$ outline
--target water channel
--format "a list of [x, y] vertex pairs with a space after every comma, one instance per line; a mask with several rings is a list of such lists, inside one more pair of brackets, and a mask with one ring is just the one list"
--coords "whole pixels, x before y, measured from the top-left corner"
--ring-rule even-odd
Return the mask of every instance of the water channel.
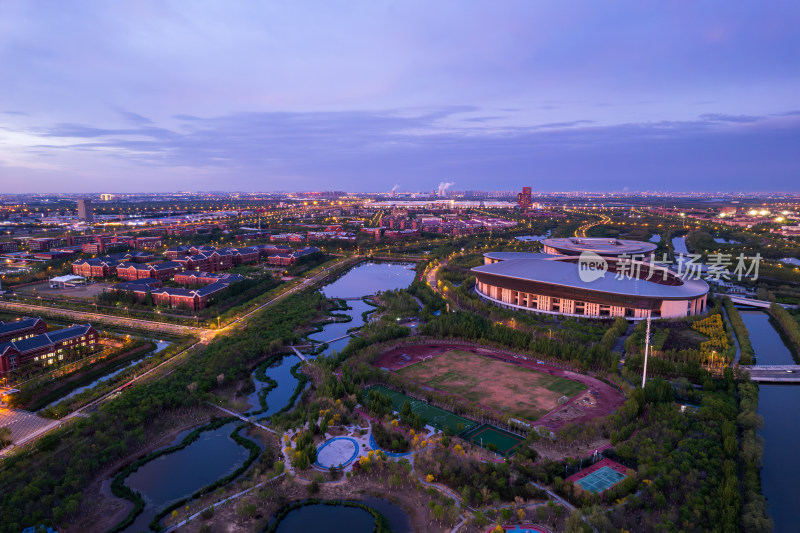
[[52, 407], [63, 401], [67, 400], [108, 380], [160, 352], [172, 344], [171, 342], [160, 340], [154, 341], [156, 344], [156, 348], [148, 353], [144, 357], [135, 360], [109, 373], [102, 376], [96, 380], [86, 385], [74, 389], [67, 394], [55, 400], [40, 410], [43, 410]]
[[179, 451], [161, 456], [145, 464], [125, 479], [125, 484], [142, 495], [145, 502], [145, 509], [127, 529], [123, 533], [136, 533], [149, 530], [149, 523], [161, 509], [173, 502], [189, 496], [201, 488], [233, 472], [242, 465], [249, 455], [249, 451], [232, 440], [229, 436], [239, 422], [232, 422], [216, 429], [202, 432], [197, 440]]
[[[796, 444], [800, 439], [800, 426], [797, 422], [797, 413], [794, 407], [800, 404], [800, 384], [760, 384], [758, 413], [764, 418], [764, 426], [760, 433], [764, 440], [763, 468], [761, 472], [762, 490], [768, 504], [768, 512], [774, 522], [774, 532], [797, 531], [796, 511], [800, 503], [800, 494], [797, 490], [796, 480], [800, 478], [800, 459], [796, 453]], [[792, 354], [764, 311], [739, 310], [748, 330], [758, 365], [794, 365]]]

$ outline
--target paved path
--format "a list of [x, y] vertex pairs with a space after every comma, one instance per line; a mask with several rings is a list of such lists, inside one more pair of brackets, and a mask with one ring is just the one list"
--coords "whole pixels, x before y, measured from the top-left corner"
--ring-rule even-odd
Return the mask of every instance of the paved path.
[[292, 349], [300, 360], [304, 362], [306, 362], [306, 359], [304, 355], [294, 346], [291, 346]]
[[731, 364], [731, 366], [738, 365], [741, 355], [741, 348], [739, 342], [738, 337], [735, 330], [732, 325], [726, 308], [722, 305], [722, 312], [724, 319], [725, 324], [731, 333], [732, 331], [732, 337], [736, 347], [736, 354], [734, 360]]
[[258, 484], [250, 488], [218, 501], [211, 505], [190, 516], [186, 519], [162, 531], [162, 533], [169, 533], [176, 530], [185, 525], [189, 522], [199, 517], [202, 513], [208, 509], [213, 509], [236, 499], [247, 494], [252, 491], [261, 487], [285, 475], [285, 472], [284, 472], [276, 476]]
[[566, 508], [571, 512], [575, 510], [575, 507], [561, 497], [556, 494], [548, 489], [548, 488], [533, 481], [529, 481], [529, 483], [538, 489], [543, 491], [547, 493], [552, 499]]
[[247, 423], [252, 424], [261, 429], [277, 435], [276, 431], [259, 423], [248, 418], [239, 413], [232, 411], [218, 405], [214, 404], [208, 401], [207, 404], [214, 407]]

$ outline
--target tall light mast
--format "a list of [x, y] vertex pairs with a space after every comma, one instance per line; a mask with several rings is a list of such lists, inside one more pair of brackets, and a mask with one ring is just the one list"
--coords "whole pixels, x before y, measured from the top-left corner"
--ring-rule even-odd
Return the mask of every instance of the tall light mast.
[[647, 322], [646, 335], [646, 339], [644, 359], [644, 364], [642, 380], [642, 388], [644, 389], [646, 381], [646, 377], [648, 356], [650, 340], [651, 318], [651, 311], [648, 310]]

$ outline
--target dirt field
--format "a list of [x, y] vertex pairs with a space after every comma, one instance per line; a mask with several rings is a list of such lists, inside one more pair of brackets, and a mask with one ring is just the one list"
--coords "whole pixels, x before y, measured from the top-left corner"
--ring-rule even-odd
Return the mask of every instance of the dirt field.
[[[433, 360], [441, 355], [454, 350], [470, 353], [512, 368], [533, 370], [538, 373], [568, 380], [582, 384], [586, 390], [583, 394], [577, 394], [571, 397], [569, 401], [562, 405], [558, 405], [535, 421], [535, 425], [544, 426], [554, 431], [567, 424], [588, 420], [609, 414], [624, 403], [624, 395], [614, 387], [589, 375], [582, 374], [540, 363], [534, 359], [500, 353], [489, 349], [454, 343], [433, 343], [426, 344], [402, 346], [388, 351], [380, 355], [374, 363], [375, 366], [397, 372], [401, 369], [417, 364], [426, 360]], [[498, 381], [494, 375], [484, 374], [480, 379], [489, 384]], [[479, 400], [482, 405], [489, 407], [485, 400]], [[458, 373], [464, 372], [461, 368], [456, 367]], [[532, 396], [529, 392], [527, 396], [530, 400]]]
[[495, 359], [460, 350], [449, 350], [439, 355], [403, 368], [396, 372], [401, 376], [445, 392], [453, 393], [496, 410], [527, 420], [536, 420], [559, 405], [557, 400], [564, 395], [570, 397], [586, 388], [581, 384]]

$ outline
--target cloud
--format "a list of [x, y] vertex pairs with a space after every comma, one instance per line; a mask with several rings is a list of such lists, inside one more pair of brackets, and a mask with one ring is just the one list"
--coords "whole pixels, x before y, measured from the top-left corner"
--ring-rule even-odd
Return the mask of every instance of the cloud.
[[700, 119], [712, 122], [721, 122], [744, 123], [752, 123], [760, 120], [764, 117], [749, 116], [745, 115], [730, 115], [714, 113], [708, 113], [700, 115]]
[[148, 118], [136, 113], [118, 109], [117, 112], [127, 121], [131, 123], [138, 124], [152, 124], [153, 122]]
[[[635, 189], [672, 188], [752, 190], [753, 186], [778, 188], [781, 183], [789, 184], [800, 168], [794, 154], [800, 123], [793, 115], [777, 118], [708, 114], [687, 121], [657, 121], [606, 125], [587, 119], [478, 130], [467, 120], [463, 120], [460, 106], [411, 110], [320, 112], [246, 112], [207, 117], [191, 116], [191, 128], [139, 124], [121, 128], [101, 128], [83, 124], [65, 123], [26, 132], [43, 142], [31, 143], [23, 152], [38, 160], [44, 153], [67, 167], [59, 175], [66, 179], [82, 176], [68, 167], [92, 167], [99, 175], [112, 166], [120, 175], [137, 176], [136, 189], [149, 182], [155, 190], [196, 189], [276, 190], [307, 189], [388, 190], [393, 184], [403, 182], [406, 190], [425, 190], [445, 176], [467, 188], [512, 189], [529, 183], [541, 190], [566, 189], [601, 190], [634, 185]], [[52, 189], [38, 174], [24, 185]], [[84, 162], [75, 165], [74, 157]]]

